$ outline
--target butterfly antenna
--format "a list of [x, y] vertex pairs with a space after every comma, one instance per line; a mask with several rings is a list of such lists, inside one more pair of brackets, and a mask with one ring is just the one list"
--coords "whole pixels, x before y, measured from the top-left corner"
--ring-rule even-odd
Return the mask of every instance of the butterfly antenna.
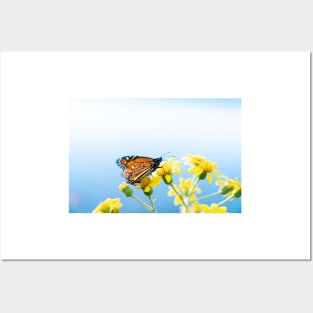
[[176, 157], [174, 155], [170, 155], [171, 152], [167, 152], [163, 154], [162, 154], [161, 158], [162, 156], [162, 160], [166, 154], [167, 156], [168, 154], [167, 159], [171, 157], [175, 157], [174, 158]]

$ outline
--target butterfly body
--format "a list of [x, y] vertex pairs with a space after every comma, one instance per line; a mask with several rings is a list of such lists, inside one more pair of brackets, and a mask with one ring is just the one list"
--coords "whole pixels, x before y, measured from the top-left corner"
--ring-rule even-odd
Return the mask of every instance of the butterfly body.
[[143, 178], [148, 176], [154, 172], [159, 166], [162, 161], [162, 157], [158, 158], [153, 158], [141, 156], [124, 156], [116, 160], [116, 164], [123, 169], [123, 175], [127, 183], [132, 184], [140, 183]]

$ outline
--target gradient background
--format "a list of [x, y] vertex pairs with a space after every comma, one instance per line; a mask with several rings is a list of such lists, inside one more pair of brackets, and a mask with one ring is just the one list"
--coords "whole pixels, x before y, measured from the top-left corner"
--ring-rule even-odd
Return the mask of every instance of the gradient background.
[[[70, 104], [70, 158], [69, 162], [70, 204], [70, 213], [87, 213], [92, 211], [99, 203], [107, 198], [121, 197], [122, 204], [121, 213], [135, 212], [140, 213], [150, 213], [138, 203], [132, 199], [125, 197], [117, 187], [124, 180], [121, 176], [122, 171], [115, 163], [117, 158], [127, 155], [139, 155], [153, 157], [159, 157], [168, 152], [164, 159], [174, 155], [177, 160], [189, 153], [203, 156], [212, 161], [217, 163], [220, 171], [231, 178], [238, 177], [241, 182], [241, 99], [115, 99], [113, 100], [73, 100]], [[152, 198], [157, 199], [155, 203], [159, 213], [179, 213], [179, 207], [173, 205], [173, 197], [167, 197], [168, 187], [162, 183], [155, 189]], [[227, 203], [228, 212], [241, 213], [241, 199], [236, 199]], [[215, 184], [210, 185], [204, 181], [199, 184], [203, 195], [218, 190]], [[219, 196], [200, 202], [202, 203], [218, 202], [225, 198]], [[135, 194], [145, 201], [147, 200], [140, 190]], [[183, 178], [192, 177], [189, 173], [183, 171]], [[182, 167], [186, 170], [187, 166]]]

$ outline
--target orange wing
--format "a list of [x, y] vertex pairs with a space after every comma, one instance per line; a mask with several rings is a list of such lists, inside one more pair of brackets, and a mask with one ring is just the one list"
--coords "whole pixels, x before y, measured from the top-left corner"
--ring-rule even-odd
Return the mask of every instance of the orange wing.
[[116, 160], [117, 165], [123, 169], [123, 175], [127, 182], [127, 183], [134, 184], [139, 183], [144, 177], [148, 176], [160, 166], [158, 165], [162, 162], [162, 158], [154, 158], [139, 156], [125, 156], [120, 158]]

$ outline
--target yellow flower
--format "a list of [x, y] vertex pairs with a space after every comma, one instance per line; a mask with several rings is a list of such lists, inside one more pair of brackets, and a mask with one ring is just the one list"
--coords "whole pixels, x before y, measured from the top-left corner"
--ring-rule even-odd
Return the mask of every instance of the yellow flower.
[[200, 204], [197, 202], [193, 202], [192, 206], [188, 209], [188, 213], [202, 213], [208, 211], [209, 211], [209, 206], [205, 204]]
[[205, 161], [204, 157], [200, 156], [193, 156], [189, 154], [187, 154], [186, 157], [183, 157], [184, 161], [185, 159], [185, 164], [192, 165], [196, 165], [194, 164], [199, 165], [204, 159]]
[[142, 189], [144, 193], [148, 196], [150, 196], [153, 192], [153, 188], [159, 185], [161, 178], [160, 176], [151, 176], [149, 177], [145, 177], [137, 184], [138, 188], [136, 189]]
[[224, 207], [219, 207], [218, 204], [214, 203], [210, 206], [209, 206], [206, 204], [199, 204], [198, 202], [194, 202], [192, 206], [188, 211], [190, 213], [226, 213], [227, 211], [227, 207], [223, 206]]
[[[189, 194], [191, 191], [192, 186], [194, 182], [191, 178], [186, 179], [180, 178], [180, 184], [178, 185], [174, 185], [174, 188], [178, 191], [182, 198], [188, 202], [188, 198], [190, 202], [191, 201], [195, 201], [196, 197], [195, 193], [200, 193], [201, 191], [199, 187], [194, 188], [191, 194]], [[182, 199], [178, 196], [174, 189], [170, 189], [168, 193], [169, 196], [176, 196], [174, 199], [174, 205], [178, 205], [182, 203]]]
[[98, 204], [98, 205], [93, 211], [93, 213], [119, 213], [119, 209], [120, 209], [122, 205], [119, 198], [116, 198], [114, 199], [109, 198], [104, 201]]
[[162, 162], [160, 168], [157, 169], [155, 173], [156, 177], [157, 176], [163, 177], [162, 178], [166, 184], [168, 184], [172, 183], [172, 174], [181, 174], [180, 168], [182, 164], [181, 163], [180, 161], [175, 161], [173, 157], [171, 157], [168, 161]]
[[238, 179], [239, 178], [236, 178], [233, 180], [227, 177], [226, 176], [224, 181], [220, 180], [217, 181], [216, 184], [221, 186], [220, 192], [224, 195], [228, 196], [229, 197], [233, 197], [231, 196], [238, 198], [241, 196], [241, 184]]
[[214, 203], [213, 203], [209, 209], [209, 212], [205, 212], [208, 213], [226, 213], [227, 211], [227, 207], [225, 206], [219, 207], [218, 204]]
[[217, 169], [217, 164], [207, 160], [203, 157], [199, 156], [193, 156], [189, 154], [184, 158], [187, 164], [192, 165], [192, 167], [188, 169], [188, 172], [192, 173], [197, 176], [198, 176], [199, 179], [205, 179], [207, 176], [209, 184], [210, 183], [212, 183], [213, 179], [212, 175], [210, 173], [216, 169]]

